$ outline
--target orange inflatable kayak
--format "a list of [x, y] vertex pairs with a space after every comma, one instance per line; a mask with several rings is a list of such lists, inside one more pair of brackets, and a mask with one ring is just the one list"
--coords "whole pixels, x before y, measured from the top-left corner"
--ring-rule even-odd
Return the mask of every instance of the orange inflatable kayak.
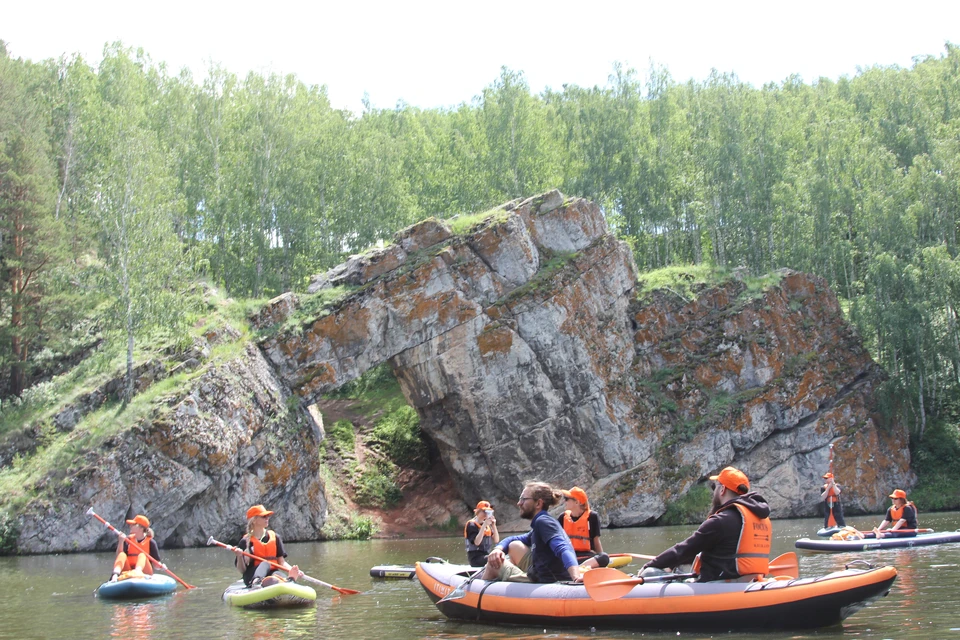
[[537, 584], [484, 581], [477, 577], [465, 584], [477, 569], [444, 563], [417, 563], [417, 577], [430, 598], [446, 617], [485, 623], [501, 623], [555, 627], [604, 628], [639, 630], [691, 630], [715, 633], [746, 630], [803, 629], [836, 624], [874, 600], [886, 595], [897, 576], [896, 568], [889, 566], [866, 570], [848, 569], [813, 578], [771, 580], [760, 582], [716, 582], [710, 583], [654, 582], [633, 586], [637, 579], [611, 580], [588, 586], [570, 583]]

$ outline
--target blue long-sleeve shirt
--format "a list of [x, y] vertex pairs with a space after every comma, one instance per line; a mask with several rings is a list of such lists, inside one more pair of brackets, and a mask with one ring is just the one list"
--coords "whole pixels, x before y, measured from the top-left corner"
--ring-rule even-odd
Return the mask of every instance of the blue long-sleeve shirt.
[[509, 537], [501, 541], [497, 546], [506, 552], [511, 542], [517, 540], [529, 547], [532, 553], [530, 566], [527, 572], [528, 577], [534, 582], [553, 582], [569, 579], [568, 569], [578, 564], [576, 555], [568, 537], [557, 520], [553, 518], [544, 510], [535, 514], [531, 522], [531, 530], [523, 534]]

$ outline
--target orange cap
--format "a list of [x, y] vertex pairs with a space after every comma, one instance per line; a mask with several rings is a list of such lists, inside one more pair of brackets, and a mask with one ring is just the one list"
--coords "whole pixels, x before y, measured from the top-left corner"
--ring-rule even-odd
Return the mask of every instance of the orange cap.
[[125, 521], [129, 525], [137, 524], [145, 528], [150, 528], [150, 521], [146, 516], [138, 514], [135, 518]]
[[829, 472], [822, 476], [823, 479], [829, 479], [834, 478], [834, 474], [833, 474]]
[[487, 501], [479, 501], [475, 509], [476, 510], [492, 509], [492, 508], [491, 504]]
[[583, 505], [588, 505], [588, 500], [586, 492], [582, 488], [575, 486], [569, 490], [562, 490], [563, 497], [573, 499]]
[[901, 489], [897, 489], [892, 492], [889, 496], [890, 498], [897, 499], [897, 498], [906, 500], [907, 496], [906, 492]]
[[[710, 480], [717, 481], [726, 488], [734, 492], [742, 495], [748, 491], [750, 485], [749, 480], [743, 472], [733, 467], [728, 466], [721, 471], [718, 475], [710, 477]], [[745, 486], [745, 490], [741, 491], [739, 486]]]
[[267, 510], [263, 505], [254, 505], [247, 510], [246, 515], [247, 519], [249, 519], [258, 516], [268, 516], [273, 514], [275, 512]]

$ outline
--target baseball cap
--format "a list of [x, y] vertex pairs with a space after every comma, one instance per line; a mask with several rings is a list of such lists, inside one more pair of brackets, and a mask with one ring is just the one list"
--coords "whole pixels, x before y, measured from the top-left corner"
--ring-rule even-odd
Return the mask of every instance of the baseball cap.
[[907, 495], [905, 491], [901, 489], [895, 489], [893, 493], [888, 496], [891, 498], [897, 498], [907, 500]]
[[569, 490], [563, 490], [561, 491], [564, 497], [571, 498], [584, 505], [588, 505], [588, 500], [586, 492], [581, 487], [575, 486]]
[[246, 515], [247, 519], [249, 519], [258, 516], [268, 516], [273, 514], [275, 512], [267, 510], [263, 505], [254, 505], [247, 510]]
[[145, 528], [150, 528], [150, 522], [148, 518], [141, 514], [139, 514], [132, 519], [125, 521], [129, 525], [137, 524]]
[[[721, 471], [717, 476], [710, 476], [710, 480], [717, 481], [722, 485], [728, 489], [742, 495], [748, 491], [750, 486], [749, 480], [743, 472], [733, 467], [728, 466]], [[740, 491], [739, 486], [745, 486], [745, 491]]]

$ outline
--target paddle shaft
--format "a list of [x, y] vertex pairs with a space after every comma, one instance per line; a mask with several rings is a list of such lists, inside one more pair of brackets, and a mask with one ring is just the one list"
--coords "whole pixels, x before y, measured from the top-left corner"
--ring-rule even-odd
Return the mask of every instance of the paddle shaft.
[[[890, 533], [897, 534], [910, 534], [933, 533], [934, 529], [927, 528], [909, 529], [891, 529], [885, 529], [880, 532], [885, 535]], [[860, 532], [866, 538], [876, 537], [876, 533], [872, 531]]]
[[640, 554], [632, 553], [615, 553], [613, 554], [608, 554], [612, 557], [618, 557], [627, 556], [638, 559], [649, 560], [653, 560], [656, 556]]
[[[216, 540], [211, 536], [207, 542], [208, 545], [212, 544], [234, 552], [238, 552], [245, 556], [258, 561], [267, 563], [274, 568], [279, 570], [288, 571], [288, 568], [273, 561], [257, 556], [235, 546], [226, 544]], [[360, 591], [338, 587], [334, 585], [312, 577], [302, 572], [301, 576], [308, 582], [333, 589], [344, 595], [352, 595], [361, 593]]]
[[168, 574], [187, 589], [194, 589], [196, 587], [187, 583], [181, 579], [169, 569], [166, 565], [150, 555], [149, 549], [145, 549], [137, 542], [133, 536], [128, 536], [117, 529], [107, 521], [96, 513], [90, 508], [86, 513], [93, 516], [119, 537], [126, 540], [132, 546], [142, 553], [156, 566]]

